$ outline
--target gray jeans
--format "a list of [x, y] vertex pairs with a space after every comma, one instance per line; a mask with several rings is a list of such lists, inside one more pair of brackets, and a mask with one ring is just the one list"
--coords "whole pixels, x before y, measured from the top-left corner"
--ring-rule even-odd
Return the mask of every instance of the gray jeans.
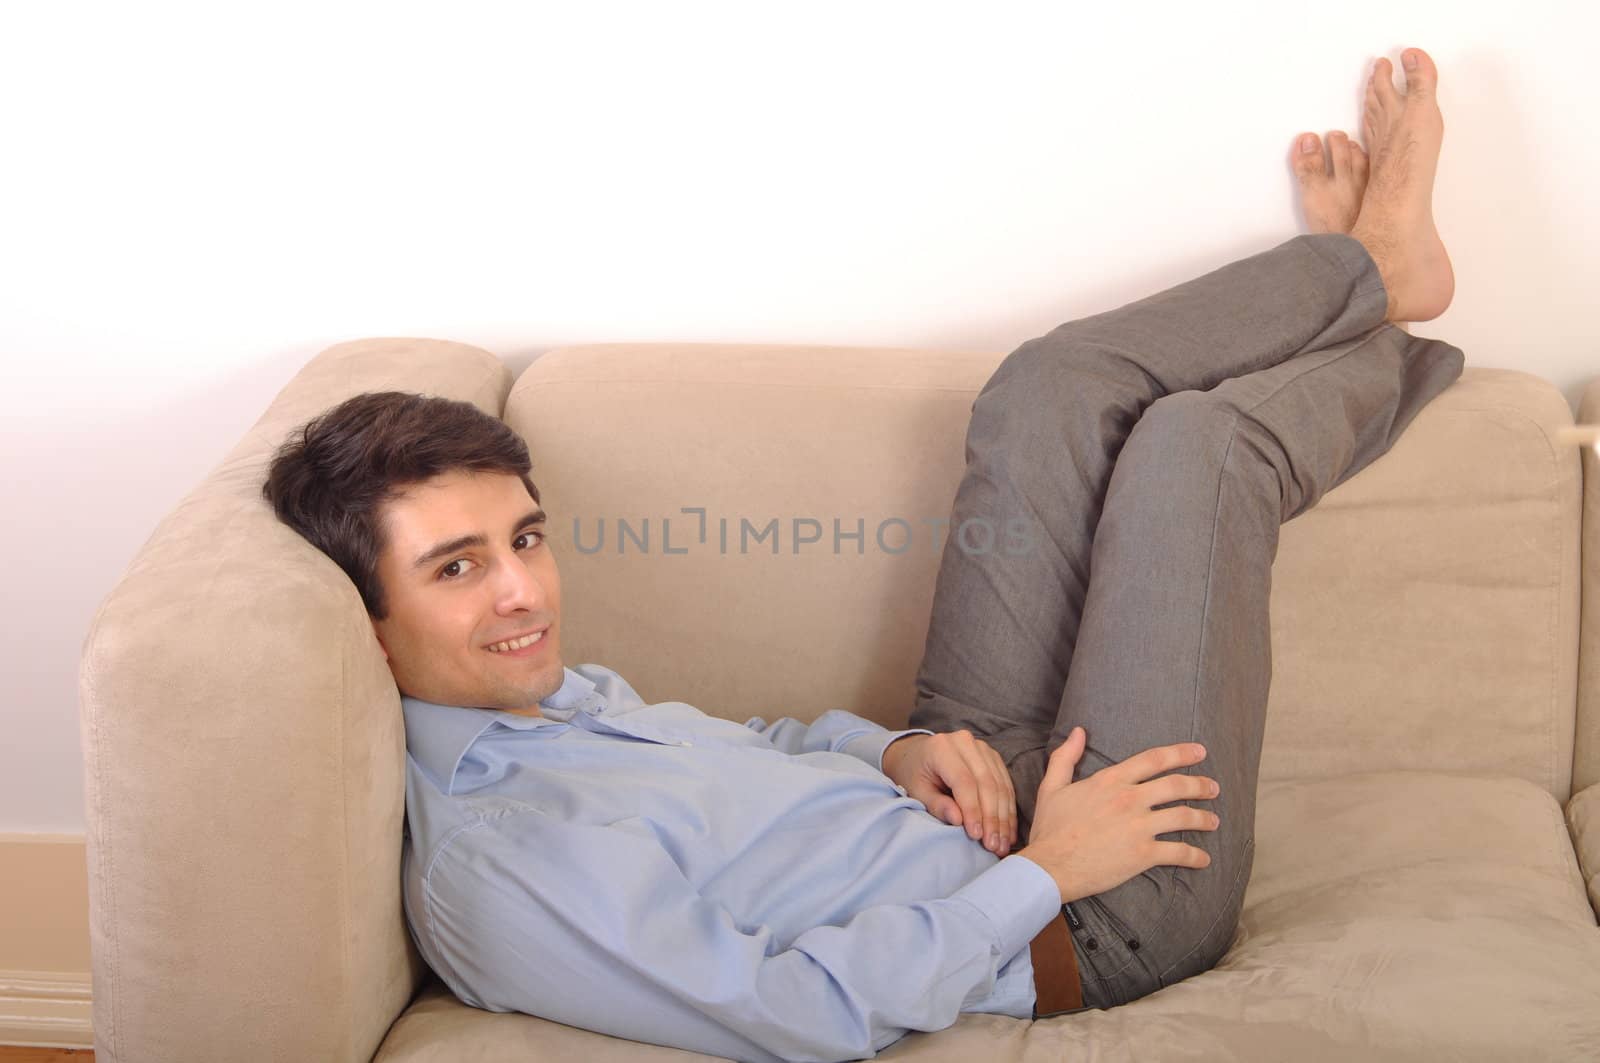
[[[1388, 299], [1375, 265], [1359, 242], [1339, 234], [1304, 236], [1118, 310], [1065, 324], [1020, 346], [1003, 361], [973, 403], [966, 462], [941, 563], [911, 725], [941, 731], [968, 728], [995, 747], [1010, 766], [1025, 841], [1047, 757], [1077, 724], [1086, 727], [1088, 746], [1073, 778], [1082, 779], [1151, 747], [1195, 740], [1207, 748], [1207, 759], [1183, 771], [1217, 779], [1219, 829], [1159, 835], [1204, 848], [1213, 860], [1204, 870], [1161, 865], [1070, 907], [1086, 1006], [1118, 1006], [1215, 966], [1232, 941], [1253, 861], [1255, 799], [1271, 672], [1269, 596], [1279, 525], [1312, 507], [1322, 495], [1388, 451], [1420, 409], [1461, 375], [1461, 351], [1383, 323]], [[1028, 550], [972, 549], [953, 533], [973, 517], [997, 528], [1021, 519], [1032, 532]]]

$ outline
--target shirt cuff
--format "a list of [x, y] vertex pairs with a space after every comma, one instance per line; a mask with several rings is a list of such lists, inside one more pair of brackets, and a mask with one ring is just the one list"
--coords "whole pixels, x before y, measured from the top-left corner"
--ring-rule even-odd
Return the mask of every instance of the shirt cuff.
[[1062, 907], [1060, 891], [1054, 880], [1040, 865], [1025, 857], [1013, 853], [951, 895], [969, 902], [986, 916], [995, 929], [1000, 957], [1010, 958], [1023, 950], [1052, 919], [1060, 915]]
[[859, 759], [883, 772], [882, 760], [884, 752], [890, 744], [898, 738], [913, 734], [933, 734], [933, 732], [922, 729], [908, 729], [897, 731], [876, 731], [853, 738], [842, 745], [841, 750]]

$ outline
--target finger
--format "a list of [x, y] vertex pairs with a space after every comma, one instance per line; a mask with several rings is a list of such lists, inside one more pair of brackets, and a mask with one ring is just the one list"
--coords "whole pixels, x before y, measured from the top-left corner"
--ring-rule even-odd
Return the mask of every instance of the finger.
[[1151, 820], [1154, 835], [1192, 831], [1216, 831], [1220, 824], [1220, 817], [1214, 812], [1183, 805], [1159, 810], [1152, 813]]
[[977, 841], [983, 837], [984, 823], [983, 809], [977, 781], [962, 760], [939, 774], [944, 784], [948, 789], [959, 807], [968, 836]]
[[1116, 771], [1123, 781], [1137, 783], [1156, 775], [1198, 763], [1205, 758], [1206, 752], [1203, 746], [1197, 743], [1180, 743], [1145, 750], [1114, 765], [1106, 770]]
[[966, 744], [962, 751], [968, 767], [977, 782], [983, 820], [980, 840], [986, 849], [998, 854], [1004, 840], [1004, 825], [1007, 775], [1002, 771], [997, 770], [998, 754], [981, 739], [974, 739]]
[[988, 753], [997, 779], [1000, 802], [1000, 829], [1002, 837], [1002, 853], [1014, 845], [1017, 837], [1017, 826], [1015, 792], [1014, 782], [1002, 757], [994, 749], [989, 749]]
[[1147, 800], [1150, 807], [1186, 800], [1209, 800], [1219, 795], [1221, 789], [1214, 779], [1204, 776], [1179, 773], [1164, 776], [1139, 785], [1141, 801]]
[[1057, 789], [1071, 783], [1074, 770], [1084, 750], [1086, 743], [1086, 734], [1081, 726], [1073, 728], [1065, 742], [1050, 754], [1045, 774], [1041, 782], [1041, 788]]
[[986, 836], [989, 841], [989, 851], [998, 856], [1011, 841], [1010, 829], [1006, 824], [1006, 807], [1011, 804], [1010, 784], [1011, 779], [994, 750], [986, 747], [977, 752], [985, 774], [989, 780], [989, 801], [990, 823]]
[[996, 776], [1000, 801], [1000, 823], [1003, 845], [1001, 850], [1008, 849], [1015, 844], [1017, 837], [1017, 824], [1015, 790], [1015, 785], [1003, 758], [992, 747], [984, 746]]
[[1155, 865], [1161, 865], [1200, 868], [1209, 867], [1212, 858], [1205, 850], [1180, 842], [1155, 842]]

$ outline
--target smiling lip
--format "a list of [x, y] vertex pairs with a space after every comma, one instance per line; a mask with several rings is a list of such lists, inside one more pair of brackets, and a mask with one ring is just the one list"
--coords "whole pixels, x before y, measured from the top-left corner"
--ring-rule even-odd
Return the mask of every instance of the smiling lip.
[[529, 657], [541, 652], [547, 640], [549, 627], [485, 646], [488, 651], [502, 657]]

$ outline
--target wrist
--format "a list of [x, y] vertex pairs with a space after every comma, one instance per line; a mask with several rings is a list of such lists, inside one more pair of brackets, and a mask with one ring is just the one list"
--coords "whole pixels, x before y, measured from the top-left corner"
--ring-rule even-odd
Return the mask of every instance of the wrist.
[[881, 769], [884, 774], [894, 780], [902, 760], [911, 747], [910, 740], [929, 737], [924, 734], [908, 734], [897, 737], [886, 746], [881, 757]]
[[1062, 903], [1066, 905], [1082, 898], [1074, 891], [1069, 886], [1057, 872], [1048, 858], [1039, 853], [1033, 846], [1026, 846], [1010, 855], [1026, 858], [1046, 872], [1056, 885]]

